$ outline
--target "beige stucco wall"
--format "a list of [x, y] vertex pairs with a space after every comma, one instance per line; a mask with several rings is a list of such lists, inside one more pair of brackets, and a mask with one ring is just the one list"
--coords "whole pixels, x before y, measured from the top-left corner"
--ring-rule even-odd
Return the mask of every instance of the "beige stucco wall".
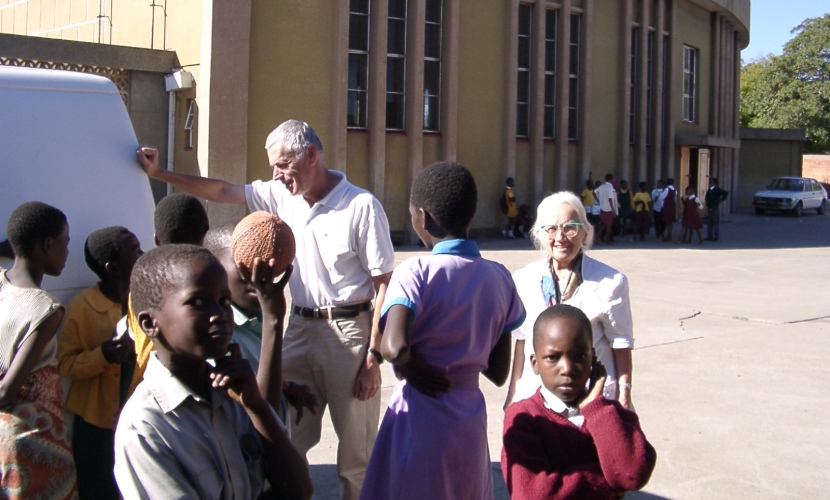
[[[629, 146], [623, 127], [628, 127], [625, 42], [632, 33], [623, 20], [625, 0], [571, 0], [571, 8], [594, 6], [589, 45], [582, 48], [583, 57], [590, 53], [591, 61], [581, 79], [589, 81], [589, 116], [579, 125], [585, 129], [585, 144], [573, 141], [535, 143], [513, 137], [512, 103], [515, 98], [515, 45], [512, 41], [511, 13], [520, 0], [459, 1], [457, 66], [443, 68], [442, 79], [453, 73], [457, 80], [457, 135], [398, 132], [345, 131], [343, 102], [342, 55], [334, 53], [342, 44], [343, 23], [348, 3], [336, 4], [331, 0], [245, 0], [250, 7], [250, 38], [247, 50], [241, 46], [227, 47], [227, 32], [214, 41], [203, 29], [204, 8], [215, 9], [220, 0], [179, 0], [166, 3], [167, 18], [157, 6], [154, 27], [151, 20], [154, 8], [142, 2], [116, 3], [111, 34], [113, 43], [137, 47], [175, 49], [181, 63], [196, 76], [196, 88], [179, 94], [177, 111], [176, 170], [214, 174], [250, 181], [270, 176], [263, 145], [267, 133], [287, 118], [298, 118], [313, 124], [323, 142], [330, 167], [345, 170], [351, 181], [364, 188], [377, 187], [394, 231], [404, 231], [408, 225], [407, 200], [410, 178], [419, 168], [441, 158], [445, 150], [471, 169], [479, 185], [479, 209], [473, 224], [476, 228], [496, 228], [501, 218], [496, 202], [503, 186], [505, 171], [516, 177], [518, 197], [524, 202], [557, 189], [581, 190], [588, 169], [596, 179], [610, 173], [628, 172], [632, 183], [642, 171], [643, 152]], [[670, 0], [677, 21], [673, 29], [668, 20], [663, 29], [672, 33], [670, 107], [676, 134], [712, 134], [710, 107], [713, 47], [713, 12], [721, 13], [738, 31], [739, 45], [748, 40], [750, 0]], [[248, 93], [243, 125], [227, 141], [236, 149], [241, 140], [243, 173], [228, 172], [226, 167], [200, 166], [196, 150], [185, 150], [182, 126], [187, 112], [187, 98], [194, 98], [203, 114], [197, 124], [201, 137], [211, 137], [211, 149], [222, 149], [222, 135], [207, 135], [206, 127], [222, 127], [222, 107], [238, 105], [232, 95], [212, 95], [208, 106], [208, 60], [216, 67], [230, 68], [233, 64], [220, 64], [222, 57], [240, 57], [247, 52], [249, 73], [240, 94]], [[697, 120], [693, 125], [680, 122], [683, 44], [699, 48]], [[0, 30], [21, 29], [34, 14], [55, 5], [60, 9], [72, 7], [73, 16], [79, 16], [81, 0], [28, 0], [25, 20], [18, 6], [0, 11]], [[657, 174], [677, 171], [679, 145], [664, 155], [671, 164], [656, 167]], [[50, 14], [56, 24], [76, 19], [57, 11]], [[550, 3], [534, 0], [535, 7], [557, 8], [569, 2]], [[632, 19], [640, 21], [639, 0], [633, 0]], [[656, 18], [655, 2], [648, 1], [652, 23]], [[231, 38], [233, 43], [248, 43], [246, 37]], [[649, 163], [648, 177], [655, 171]], [[1, 6], [13, 0], [0, 0]]]
[[[503, 1], [492, 2], [462, 2], [460, 31], [458, 80], [460, 90], [458, 108], [458, 161], [468, 167], [476, 178], [479, 198], [474, 226], [494, 226], [500, 215], [497, 202], [503, 186], [503, 132], [507, 69], [502, 61], [506, 61], [506, 35], [508, 28], [505, 18], [506, 8]], [[526, 181], [528, 156], [517, 151], [517, 178], [520, 172], [525, 173], [517, 180], [517, 191], [527, 193], [530, 188]]]

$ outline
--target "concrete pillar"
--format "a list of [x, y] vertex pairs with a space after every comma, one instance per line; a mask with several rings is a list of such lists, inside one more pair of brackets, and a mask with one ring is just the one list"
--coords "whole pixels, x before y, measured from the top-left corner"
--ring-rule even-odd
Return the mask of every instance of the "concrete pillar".
[[722, 17], [716, 12], [712, 12], [710, 26], [712, 47], [710, 51], [710, 67], [711, 77], [709, 81], [709, 121], [707, 129], [709, 134], [716, 136], [720, 134], [720, 118], [719, 109], [721, 105], [720, 100], [721, 83], [722, 45], [721, 41], [722, 23]]
[[443, 10], [442, 27], [443, 35], [442, 42], [441, 107], [440, 125], [442, 142], [441, 147], [442, 158], [448, 161], [456, 161], [458, 145], [458, 100], [459, 96], [458, 83], [459, 58], [460, 20], [460, 3], [452, 0], [443, 2]]
[[[423, 169], [423, 132], [424, 82], [424, 47], [425, 35], [423, 27], [425, 22], [425, 0], [408, 0], [407, 11], [407, 25], [417, 27], [407, 31], [407, 55], [406, 64], [407, 84], [405, 92], [405, 128], [407, 135], [407, 167], [410, 186], [419, 172]], [[418, 238], [410, 224], [406, 224], [410, 242], [417, 242]]]
[[677, 48], [677, 13], [676, 0], [667, 0], [670, 11], [669, 36], [669, 65], [670, 69], [668, 73], [667, 85], [669, 90], [668, 95], [668, 117], [666, 121], [668, 127], [666, 143], [664, 164], [665, 168], [664, 172], [666, 177], [676, 178], [678, 170], [676, 163], [676, 143], [675, 139], [677, 115], [677, 111], [678, 107], [676, 102], [677, 92], [675, 82], [677, 79], [676, 73], [680, 70], [680, 63], [683, 60], [676, 56]]
[[635, 146], [635, 175], [629, 177], [630, 186], [636, 186], [640, 180], [645, 180], [647, 176], [647, 154], [646, 147], [648, 135], [648, 123], [647, 119], [648, 109], [648, 40], [650, 21], [650, 8], [651, 0], [641, 0], [639, 43], [637, 57], [639, 62], [636, 88], [637, 98], [637, 117], [636, 124], [637, 130]]
[[542, 186], [539, 181], [543, 181], [545, 157], [544, 122], [544, 98], [546, 13], [545, 2], [537, 2], [533, 7], [531, 39], [531, 70], [530, 123], [529, 135], [531, 150], [531, 175], [533, 190], [534, 203], [541, 201]]
[[517, 95], [517, 73], [516, 69], [518, 64], [518, 20], [519, 0], [510, 0], [506, 2], [507, 11], [505, 20], [507, 29], [506, 57], [505, 66], [509, 71], [505, 89], [506, 94], [505, 103], [505, 116], [503, 132], [504, 156], [502, 160], [503, 170], [501, 178], [497, 181], [501, 183], [504, 178], [515, 176], [516, 162], [516, 133], [517, 121], [516, 117], [517, 109], [516, 103]]
[[369, 178], [371, 190], [381, 203], [385, 203], [386, 139], [386, 88], [387, 66], [388, 10], [388, 1], [374, 1], [371, 6], [370, 21], [369, 88], [367, 125], [369, 138]]
[[651, 180], [650, 185], [656, 185], [656, 181], [662, 177], [662, 160], [664, 129], [663, 101], [665, 83], [663, 67], [664, 49], [663, 39], [665, 34], [665, 0], [657, 0], [656, 24], [653, 56], [654, 70], [654, 84], [652, 90], [652, 119], [653, 127], [651, 139], [651, 153], [649, 161], [651, 168]]
[[[621, 4], [623, 9], [622, 16], [621, 40], [619, 57], [620, 61], [620, 73], [622, 77], [620, 81], [620, 115], [621, 119], [620, 134], [618, 141], [618, 171], [621, 178], [630, 176], [630, 153], [631, 149], [630, 138], [630, 124], [631, 102], [630, 98], [631, 86], [631, 48], [633, 9], [632, 0], [624, 0]], [[596, 179], [602, 179], [605, 174], [599, 174]]]
[[[251, 0], [211, 0], [204, 2], [202, 15], [201, 68], [197, 91], [199, 96], [198, 159], [202, 175], [222, 179], [235, 184], [244, 184], [247, 180], [247, 153], [250, 32], [251, 28]], [[245, 213], [245, 206], [209, 203], [207, 207], [208, 214], [213, 224], [240, 219]], [[267, 167], [267, 162], [264, 157], [255, 159]]]
[[578, 118], [580, 126], [578, 132], [578, 146], [579, 178], [574, 187], [579, 187], [587, 179], [591, 169], [591, 136], [589, 125], [592, 116], [591, 112], [592, 54], [593, 21], [594, 11], [594, 0], [584, 0], [583, 15], [580, 44], [581, 48], [580, 70], [580, 88]]
[[557, 44], [557, 62], [555, 116], [556, 123], [555, 138], [555, 160], [554, 165], [557, 180], [553, 190], [558, 191], [568, 188], [568, 115], [569, 93], [570, 36], [571, 14], [571, 0], [562, 0], [559, 17], [559, 29], [556, 37], [562, 41]]
[[346, 119], [348, 80], [348, 46], [349, 24], [349, 2], [335, 2], [335, 22], [333, 40], [333, 66], [331, 88], [331, 119], [329, 135], [330, 135], [329, 143], [324, 145], [327, 167], [346, 171], [347, 155], [347, 130]]

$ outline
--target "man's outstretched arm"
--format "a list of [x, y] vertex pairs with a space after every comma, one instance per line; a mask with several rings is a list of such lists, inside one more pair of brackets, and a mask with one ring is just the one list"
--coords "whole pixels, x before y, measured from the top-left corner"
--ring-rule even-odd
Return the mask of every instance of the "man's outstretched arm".
[[136, 157], [138, 162], [149, 177], [168, 183], [180, 190], [199, 198], [214, 202], [225, 203], [246, 204], [245, 186], [240, 184], [232, 184], [222, 180], [173, 172], [159, 167], [158, 162], [158, 152], [155, 148], [143, 147], [136, 151]]

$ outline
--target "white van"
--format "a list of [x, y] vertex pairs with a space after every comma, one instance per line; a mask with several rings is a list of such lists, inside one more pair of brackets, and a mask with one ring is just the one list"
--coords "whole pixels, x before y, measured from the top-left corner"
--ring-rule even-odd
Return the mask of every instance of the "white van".
[[[6, 224], [12, 209], [27, 201], [42, 201], [60, 209], [67, 215], [70, 231], [69, 259], [61, 277], [44, 277], [43, 288], [50, 291], [64, 304], [76, 293], [94, 284], [97, 279], [84, 263], [83, 244], [90, 232], [108, 226], [121, 225], [135, 233], [145, 251], [153, 247], [153, 218], [154, 204], [148, 178], [136, 163], [135, 154], [138, 144], [127, 110], [116, 86], [104, 77], [74, 72], [0, 66], [0, 242], [6, 239]], [[0, 258], [0, 266], [8, 268], [13, 262]]]

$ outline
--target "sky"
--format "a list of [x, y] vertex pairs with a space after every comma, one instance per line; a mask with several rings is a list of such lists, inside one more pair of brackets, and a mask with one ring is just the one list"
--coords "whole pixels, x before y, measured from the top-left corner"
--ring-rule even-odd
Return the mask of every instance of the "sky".
[[750, 43], [747, 48], [742, 51], [741, 56], [744, 62], [747, 63], [771, 53], [779, 56], [783, 51], [783, 46], [794, 36], [789, 32], [807, 18], [821, 17], [830, 11], [830, 1], [826, 0], [751, 0], [750, 23]]

